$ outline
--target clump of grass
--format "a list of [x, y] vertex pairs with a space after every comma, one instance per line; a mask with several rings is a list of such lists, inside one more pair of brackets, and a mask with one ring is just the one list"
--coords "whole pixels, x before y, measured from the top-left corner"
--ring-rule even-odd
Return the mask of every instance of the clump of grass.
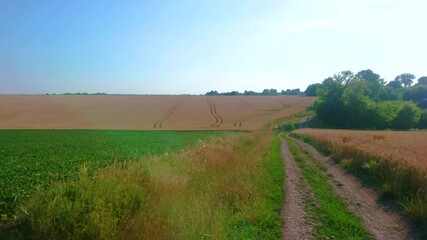
[[295, 145], [293, 141], [289, 139], [287, 139], [290, 151], [301, 170], [315, 196], [315, 200], [318, 204], [309, 204], [305, 207], [309, 217], [315, 224], [314, 232], [317, 239], [372, 239], [372, 237], [363, 226], [362, 221], [349, 211], [344, 200], [335, 193], [332, 186], [328, 182], [328, 176], [325, 170], [320, 167], [304, 150]]
[[[426, 206], [427, 199], [423, 199], [423, 195], [419, 197], [410, 199], [403, 200], [401, 201], [401, 205], [405, 211], [409, 215], [416, 221], [425, 223], [425, 216], [427, 216], [427, 204]], [[427, 225], [424, 225], [426, 229]]]
[[101, 171], [90, 176], [88, 167], [83, 166], [78, 177], [73, 180], [56, 184], [46, 190], [41, 190], [30, 200], [28, 205], [24, 207], [23, 211], [28, 214], [25, 224], [28, 225], [29, 232], [27, 234], [35, 235], [39, 239], [114, 239], [118, 237], [117, 233], [123, 229], [132, 228], [132, 216], [138, 208], [143, 204], [149, 177], [144, 169], [136, 168], [130, 164], [114, 164]]

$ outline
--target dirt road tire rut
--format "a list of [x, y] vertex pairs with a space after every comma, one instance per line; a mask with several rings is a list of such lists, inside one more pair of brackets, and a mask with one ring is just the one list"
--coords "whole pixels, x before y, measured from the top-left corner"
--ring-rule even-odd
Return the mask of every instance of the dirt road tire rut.
[[358, 216], [363, 220], [365, 228], [372, 234], [375, 239], [393, 240], [410, 239], [423, 239], [413, 232], [409, 230], [408, 224], [402, 216], [392, 209], [388, 209], [381, 205], [378, 194], [373, 190], [363, 186], [355, 177], [345, 172], [345, 170], [340, 166], [336, 164], [329, 158], [324, 156], [311, 146], [298, 139], [292, 138], [292, 140], [300, 146], [307, 152], [317, 161], [327, 169], [330, 177], [329, 181], [336, 193], [340, 195], [347, 203], [349, 208]]
[[310, 239], [313, 226], [308, 223], [304, 209], [305, 205], [304, 200], [309, 194], [307, 193], [311, 191], [307, 186], [303, 187], [300, 183], [303, 176], [300, 170], [290, 152], [286, 141], [280, 133], [279, 137], [282, 141], [281, 148], [281, 152], [285, 167], [286, 178], [285, 179], [285, 187], [286, 199], [282, 208], [281, 215], [284, 220], [284, 226], [282, 230], [282, 239], [288, 240], [301, 239]]

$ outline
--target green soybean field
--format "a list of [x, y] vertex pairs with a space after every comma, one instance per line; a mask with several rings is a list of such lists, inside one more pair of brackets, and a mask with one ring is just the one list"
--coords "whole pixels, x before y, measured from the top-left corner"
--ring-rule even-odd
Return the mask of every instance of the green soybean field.
[[116, 162], [137, 161], [146, 156], [160, 154], [164, 154], [193, 146], [199, 142], [225, 133], [215, 132], [209, 132], [129, 131], [95, 130], [0, 130], [0, 226], [16, 218], [19, 212], [19, 206], [29, 198], [39, 188], [43, 188], [54, 182], [63, 181], [77, 176], [83, 164], [92, 171]]

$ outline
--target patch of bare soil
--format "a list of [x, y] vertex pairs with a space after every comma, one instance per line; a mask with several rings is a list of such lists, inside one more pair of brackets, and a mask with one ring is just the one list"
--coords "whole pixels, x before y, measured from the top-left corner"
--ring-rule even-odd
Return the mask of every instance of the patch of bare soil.
[[282, 208], [281, 215], [285, 223], [282, 232], [282, 239], [287, 239], [291, 240], [300, 239], [312, 239], [311, 233], [314, 226], [308, 222], [304, 209], [305, 205], [305, 198], [311, 197], [312, 193], [308, 186], [301, 184], [301, 182], [304, 178], [298, 166], [290, 153], [286, 140], [284, 140], [280, 134], [279, 136], [282, 141], [281, 149], [282, 157], [284, 161], [286, 174], [285, 185], [286, 199]]
[[326, 168], [330, 177], [329, 181], [339, 195], [347, 202], [350, 209], [358, 216], [362, 219], [367, 230], [373, 235], [375, 239], [393, 240], [410, 239], [422, 239], [413, 231], [411, 231], [408, 222], [392, 207], [385, 206], [378, 200], [380, 199], [378, 195], [375, 191], [364, 186], [357, 180], [355, 176], [349, 174], [340, 166], [336, 164], [329, 158], [324, 156], [311, 146], [297, 139], [293, 139], [293, 140]]

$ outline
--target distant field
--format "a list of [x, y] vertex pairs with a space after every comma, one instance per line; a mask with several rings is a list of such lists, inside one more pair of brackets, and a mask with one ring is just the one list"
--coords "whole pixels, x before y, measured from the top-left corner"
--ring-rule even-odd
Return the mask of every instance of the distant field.
[[92, 170], [104, 167], [114, 162], [136, 161], [147, 155], [161, 154], [193, 146], [200, 141], [216, 136], [227, 134], [223, 132], [204, 132], [128, 131], [80, 130], [0, 130], [0, 217], [7, 219], [4, 214], [10, 217], [22, 201], [28, 198], [37, 186], [44, 186], [56, 181], [68, 179], [77, 175], [84, 163]]
[[295, 133], [300, 134], [308, 135], [317, 139], [324, 140], [337, 144], [350, 146], [376, 156], [387, 159], [404, 162], [413, 166], [427, 170], [427, 131], [365, 131], [343, 130], [304, 129], [295, 130]]
[[237, 130], [250, 130], [262, 128], [265, 124], [273, 120], [285, 117], [304, 110], [314, 102], [317, 98], [293, 96], [216, 96], [212, 97], [202, 96], [86, 96], [0, 95], [0, 129], [114, 129], [137, 130]]

